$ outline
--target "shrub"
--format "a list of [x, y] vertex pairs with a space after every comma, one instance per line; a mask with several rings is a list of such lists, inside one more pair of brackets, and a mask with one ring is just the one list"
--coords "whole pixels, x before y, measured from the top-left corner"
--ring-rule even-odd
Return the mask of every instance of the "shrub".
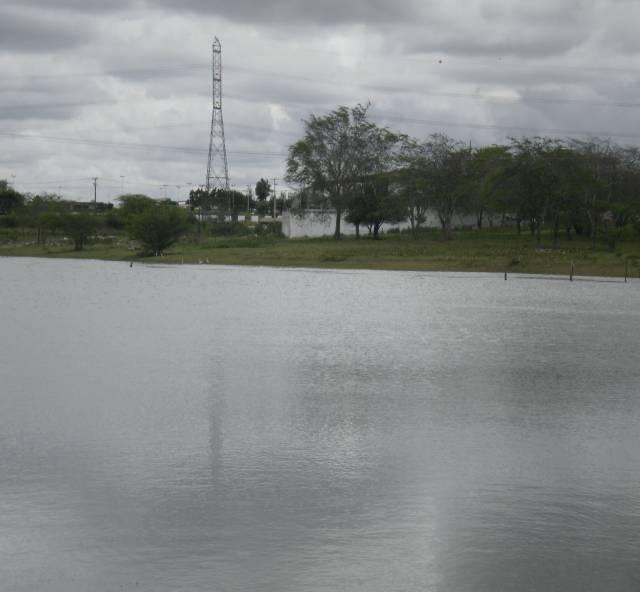
[[83, 249], [85, 244], [88, 239], [95, 231], [97, 227], [97, 222], [96, 217], [87, 213], [68, 213], [62, 215], [59, 219], [59, 223], [62, 228], [64, 233], [72, 239], [74, 243], [74, 250], [79, 251]]
[[161, 254], [188, 230], [191, 219], [190, 213], [175, 206], [163, 205], [154, 205], [137, 214], [131, 215], [128, 220], [127, 227], [131, 238], [138, 240], [142, 245], [144, 254], [157, 255]]

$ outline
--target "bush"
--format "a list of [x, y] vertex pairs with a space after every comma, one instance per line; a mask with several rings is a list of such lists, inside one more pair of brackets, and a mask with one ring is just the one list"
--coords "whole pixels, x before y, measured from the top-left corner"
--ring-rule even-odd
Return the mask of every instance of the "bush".
[[121, 213], [117, 211], [111, 210], [106, 214], [105, 219], [105, 226], [110, 229], [115, 230], [122, 230], [125, 226], [125, 222], [124, 217]]
[[16, 228], [18, 225], [18, 218], [14, 213], [2, 216], [0, 216], [0, 227], [9, 228]]
[[62, 228], [64, 233], [72, 239], [74, 243], [74, 250], [79, 251], [83, 249], [85, 244], [88, 239], [95, 231], [97, 227], [97, 222], [96, 217], [87, 213], [68, 213], [63, 215], [59, 219], [59, 224]]
[[142, 244], [144, 254], [153, 255], [160, 255], [188, 230], [191, 219], [190, 213], [175, 206], [165, 205], [154, 205], [137, 214], [131, 215], [128, 220], [127, 225], [130, 236]]

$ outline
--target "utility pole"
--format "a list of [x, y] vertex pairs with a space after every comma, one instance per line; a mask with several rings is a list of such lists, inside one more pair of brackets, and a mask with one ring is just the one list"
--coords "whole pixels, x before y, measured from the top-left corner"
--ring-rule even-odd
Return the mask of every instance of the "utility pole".
[[94, 195], [94, 208], [97, 208], [97, 187], [98, 177], [93, 177]]
[[251, 211], [251, 203], [252, 189], [250, 185], [247, 185], [247, 211], [250, 215]]

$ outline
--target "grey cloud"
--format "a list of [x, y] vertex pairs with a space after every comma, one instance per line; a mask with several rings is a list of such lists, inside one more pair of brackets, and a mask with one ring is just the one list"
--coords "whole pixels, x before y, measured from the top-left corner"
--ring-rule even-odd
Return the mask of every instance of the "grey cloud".
[[514, 30], [506, 32], [489, 32], [484, 35], [472, 35], [467, 31], [451, 32], [436, 34], [429, 33], [425, 38], [411, 43], [406, 46], [407, 53], [433, 53], [475, 56], [481, 55], [506, 56], [514, 56], [530, 58], [542, 58], [560, 55], [566, 53], [582, 44], [586, 40], [580, 31], [566, 31], [554, 35], [550, 30], [534, 32], [535, 33]]
[[114, 104], [115, 99], [105, 91], [93, 80], [63, 79], [53, 77], [34, 80], [26, 79], [16, 82], [14, 86], [3, 87], [3, 91], [0, 95], [0, 119], [5, 123], [10, 121], [47, 120], [57, 121], [66, 120], [72, 120], [78, 117], [85, 108], [103, 108]]
[[[637, 126], [640, 109], [621, 109], [607, 103], [619, 100], [634, 102], [639, 87], [632, 55], [634, 19], [621, 20], [620, 11], [605, 9], [610, 0], [589, 0], [581, 11], [577, 1], [470, 0], [460, 3], [378, 0], [328, 0], [325, 4], [290, 0], [249, 1], [187, 0], [182, 5], [168, 0], [32, 0], [0, 0], [0, 68], [5, 80], [0, 97], [0, 117], [3, 129], [26, 133], [114, 142], [96, 145], [29, 140], [7, 140], [18, 178], [53, 170], [72, 176], [78, 168], [95, 170], [95, 175], [127, 175], [127, 183], [136, 179], [177, 184], [204, 179], [211, 110], [210, 44], [213, 33], [221, 37], [224, 49], [224, 106], [230, 169], [234, 182], [266, 175], [282, 176], [282, 159], [259, 153], [286, 151], [310, 113], [321, 114], [341, 104], [351, 105], [373, 99], [375, 112], [389, 127], [421, 137], [439, 130], [476, 145], [526, 133], [491, 127], [621, 130]], [[533, 96], [544, 100], [524, 103], [468, 96], [473, 95]], [[273, 103], [285, 111], [280, 132], [271, 130]], [[155, 144], [176, 149], [133, 147], [125, 143]], [[597, 70], [594, 65], [615, 64], [617, 69]], [[572, 102], [573, 98], [585, 98], [586, 104]], [[602, 101], [602, 106], [588, 105], [588, 101]], [[105, 103], [79, 107], [76, 103]]]
[[75, 22], [64, 16], [58, 15], [46, 15], [7, 8], [0, 8], [0, 50], [8, 50], [28, 53], [33, 52], [43, 52], [68, 49], [86, 42], [90, 39], [91, 33], [86, 26], [81, 27], [77, 21]]
[[136, 2], [133, 0], [55, 0], [55, 8], [52, 4], [51, 0], [21, 0], [18, 2], [13, 0], [12, 4], [16, 7], [32, 7], [38, 9], [50, 10], [54, 9], [58, 11], [67, 11], [96, 13], [109, 12], [113, 12], [125, 8], [135, 6]]
[[[289, 24], [301, 24], [326, 25], [362, 23], [389, 23], [408, 22], [420, 15], [426, 2], [417, 0], [397, 0], [393, 2], [386, 0], [325, 0], [321, 1], [307, 0], [237, 0], [233, 1], [223, 0], [185, 0], [180, 4], [180, 8], [196, 12], [214, 14], [233, 21], [284, 25]], [[149, 3], [173, 9], [176, 3], [171, 0], [148, 0]]]

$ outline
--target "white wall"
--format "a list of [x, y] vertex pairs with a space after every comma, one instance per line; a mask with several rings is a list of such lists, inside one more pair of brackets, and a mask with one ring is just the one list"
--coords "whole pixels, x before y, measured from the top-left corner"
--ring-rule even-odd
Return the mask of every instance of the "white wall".
[[[335, 228], [336, 213], [332, 211], [307, 210], [301, 213], [284, 212], [281, 219], [282, 223], [282, 232], [288, 238], [316, 237], [333, 235]], [[468, 227], [475, 227], [475, 217], [471, 215], [466, 216], [454, 215], [452, 222], [453, 228]], [[440, 228], [440, 223], [435, 211], [428, 211], [424, 227], [432, 228]], [[390, 229], [405, 229], [410, 227], [410, 223], [406, 221], [398, 224], [383, 224], [382, 230], [386, 232]], [[343, 219], [341, 223], [341, 233], [348, 235], [355, 235], [355, 226], [348, 223]], [[361, 234], [367, 234], [367, 227], [360, 226]]]

